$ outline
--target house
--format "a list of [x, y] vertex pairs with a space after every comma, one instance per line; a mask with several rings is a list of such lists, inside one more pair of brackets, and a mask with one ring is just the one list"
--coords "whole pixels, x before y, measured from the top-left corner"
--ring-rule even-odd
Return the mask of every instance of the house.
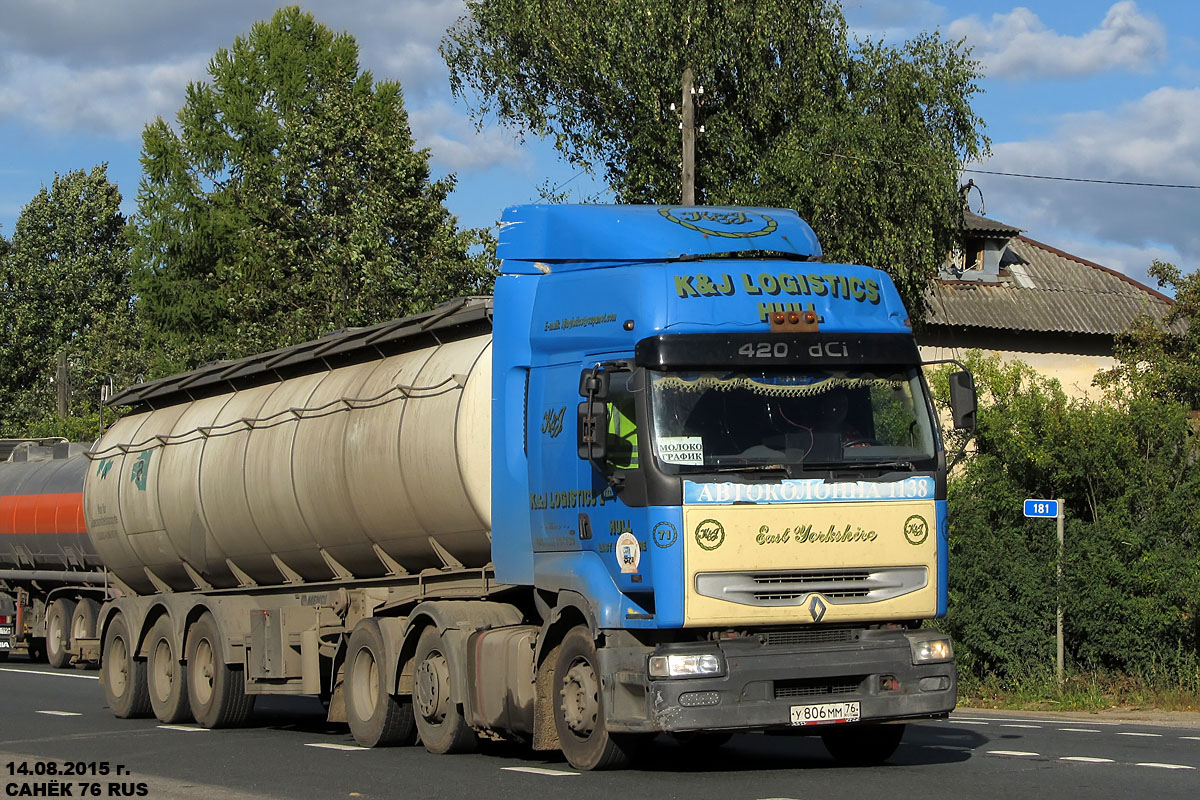
[[1114, 367], [1114, 340], [1141, 313], [1161, 320], [1173, 303], [1169, 297], [1116, 271], [1021, 235], [1021, 229], [964, 210], [964, 247], [952, 254], [927, 293], [926, 327], [919, 339], [924, 359], [958, 358], [970, 348], [997, 354], [1006, 360], [1020, 359], [1045, 375], [1058, 378], [1069, 396], [1096, 395], [1091, 383], [1097, 371]]

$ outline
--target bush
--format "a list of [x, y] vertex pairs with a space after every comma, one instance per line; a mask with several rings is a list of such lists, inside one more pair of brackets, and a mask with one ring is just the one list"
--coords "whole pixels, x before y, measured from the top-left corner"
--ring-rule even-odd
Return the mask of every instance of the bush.
[[950, 479], [950, 608], [944, 626], [956, 637], [961, 666], [971, 677], [1013, 680], [1053, 669], [1055, 657], [1055, 617], [1058, 593], [1056, 525], [1050, 520], [1023, 518], [1021, 502], [1026, 497], [1064, 498], [1066, 508], [1062, 587], [1067, 659], [1075, 668], [1119, 672], [1177, 686], [1196, 685], [1197, 646], [1200, 642], [1197, 605], [1200, 600], [1200, 463], [1195, 430], [1185, 406], [1160, 398], [1112, 393], [1102, 401], [1068, 399], [1056, 380], [1044, 378], [1027, 366], [974, 355], [968, 359], [982, 395], [974, 451]]

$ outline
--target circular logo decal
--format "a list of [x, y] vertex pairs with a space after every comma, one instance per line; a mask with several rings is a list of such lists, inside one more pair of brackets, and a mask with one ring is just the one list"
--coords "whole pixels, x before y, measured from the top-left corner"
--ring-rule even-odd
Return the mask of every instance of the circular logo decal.
[[725, 532], [723, 526], [719, 521], [712, 519], [706, 519], [698, 524], [695, 531], [695, 537], [698, 545], [705, 550], [711, 551], [720, 547], [725, 540]]
[[779, 224], [771, 217], [761, 213], [732, 208], [724, 209], [717, 208], [701, 209], [688, 207], [672, 208], [659, 208], [659, 213], [665, 218], [688, 229], [702, 234], [726, 238], [749, 238], [768, 235], [775, 232]]
[[664, 521], [655, 525], [652, 531], [652, 534], [655, 544], [661, 548], [669, 548], [677, 541], [678, 535], [677, 530], [673, 524]]
[[904, 527], [904, 535], [911, 545], [919, 545], [925, 542], [928, 536], [929, 530], [927, 521], [922, 517], [918, 515], [912, 515], [906, 521]]

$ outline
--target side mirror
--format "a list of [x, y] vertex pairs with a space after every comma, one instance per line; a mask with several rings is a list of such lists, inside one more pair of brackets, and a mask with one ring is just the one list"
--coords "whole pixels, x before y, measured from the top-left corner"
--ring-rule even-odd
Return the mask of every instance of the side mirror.
[[976, 426], [977, 394], [973, 378], [970, 372], [960, 371], [951, 374], [949, 378], [951, 410], [955, 429], [973, 430]]
[[608, 410], [606, 403], [600, 400], [589, 400], [579, 403], [577, 411], [577, 438], [578, 456], [581, 460], [594, 461], [603, 461], [607, 455]]

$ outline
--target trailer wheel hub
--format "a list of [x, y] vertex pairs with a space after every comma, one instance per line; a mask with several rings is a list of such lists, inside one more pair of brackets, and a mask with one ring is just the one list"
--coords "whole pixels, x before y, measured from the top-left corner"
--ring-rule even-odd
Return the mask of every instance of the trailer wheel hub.
[[417, 709], [425, 719], [435, 722], [441, 722], [445, 718], [449, 700], [449, 672], [447, 662], [443, 654], [435, 651], [429, 653], [416, 669], [413, 696]]

